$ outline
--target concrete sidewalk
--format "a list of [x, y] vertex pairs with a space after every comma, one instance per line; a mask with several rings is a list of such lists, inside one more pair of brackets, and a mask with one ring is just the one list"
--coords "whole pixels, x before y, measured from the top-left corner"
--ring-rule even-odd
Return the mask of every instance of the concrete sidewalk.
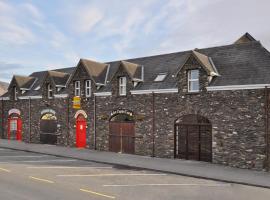
[[31, 144], [22, 142], [0, 139], [0, 148], [6, 148], [45, 154], [90, 161], [123, 166], [157, 171], [165, 173], [170, 173], [187, 176], [221, 181], [263, 187], [270, 188], [270, 173], [250, 170], [240, 169], [209, 163], [203, 162], [190, 161], [175, 159], [152, 158], [152, 157], [141, 156], [108, 152], [95, 151], [87, 149], [79, 149], [59, 146], [38, 144]]

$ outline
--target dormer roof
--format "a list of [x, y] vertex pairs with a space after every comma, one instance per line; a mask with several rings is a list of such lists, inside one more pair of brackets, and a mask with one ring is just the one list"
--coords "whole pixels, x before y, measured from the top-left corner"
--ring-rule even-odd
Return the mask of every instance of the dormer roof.
[[132, 80], [135, 81], [143, 81], [143, 66], [138, 64], [126, 61], [120, 61], [120, 65], [122, 65], [129, 75]]
[[[19, 88], [21, 89], [30, 90], [36, 80], [35, 78], [30, 76], [26, 76], [14, 75], [12, 81], [14, 80]], [[9, 87], [10, 89], [10, 86]]]
[[239, 38], [239, 39], [234, 42], [234, 44], [238, 44], [250, 42], [255, 41], [257, 40], [247, 32], [246, 33]]
[[88, 74], [93, 80], [96, 84], [106, 84], [107, 73], [108, 73], [109, 68], [109, 64], [103, 63], [98, 62], [86, 59], [81, 59], [79, 63], [81, 63], [85, 68], [88, 73]]

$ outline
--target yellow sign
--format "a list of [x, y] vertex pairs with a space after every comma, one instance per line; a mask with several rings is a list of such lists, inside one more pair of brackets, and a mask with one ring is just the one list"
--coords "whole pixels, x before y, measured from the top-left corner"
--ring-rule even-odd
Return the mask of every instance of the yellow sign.
[[73, 97], [73, 108], [76, 109], [80, 109], [81, 107], [81, 98], [77, 96]]

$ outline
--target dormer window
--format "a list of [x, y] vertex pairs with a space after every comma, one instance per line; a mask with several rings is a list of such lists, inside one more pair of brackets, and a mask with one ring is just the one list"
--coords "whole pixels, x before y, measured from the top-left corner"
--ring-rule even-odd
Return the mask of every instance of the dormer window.
[[167, 73], [161, 73], [157, 75], [154, 81], [157, 82], [163, 81], [166, 77], [167, 75]]
[[80, 88], [80, 81], [75, 81], [75, 83], [74, 88], [75, 88], [74, 92], [75, 96], [80, 96], [81, 93]]
[[119, 95], [121, 96], [125, 96], [126, 94], [126, 89], [127, 81], [126, 77], [120, 77], [119, 80]]
[[193, 92], [199, 92], [199, 70], [195, 69], [197, 70], [189, 70], [188, 73], [188, 92], [192, 93]]
[[15, 85], [13, 88], [14, 96], [14, 100], [17, 100], [17, 89]]
[[91, 80], [86, 80], [85, 83], [85, 96], [87, 97], [91, 97]]
[[48, 99], [52, 99], [53, 97], [53, 89], [51, 84], [48, 84], [47, 87], [47, 95]]

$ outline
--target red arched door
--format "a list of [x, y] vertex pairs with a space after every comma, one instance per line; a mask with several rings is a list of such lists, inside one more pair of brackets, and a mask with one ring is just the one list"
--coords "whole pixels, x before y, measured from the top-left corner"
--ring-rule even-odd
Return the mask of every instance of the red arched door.
[[12, 139], [21, 141], [22, 139], [22, 121], [20, 117], [21, 116], [15, 115], [11, 115], [10, 117], [9, 115], [8, 122], [8, 139]]
[[85, 148], [86, 146], [86, 120], [84, 116], [83, 115], [79, 115], [76, 120], [76, 147], [79, 148]]

